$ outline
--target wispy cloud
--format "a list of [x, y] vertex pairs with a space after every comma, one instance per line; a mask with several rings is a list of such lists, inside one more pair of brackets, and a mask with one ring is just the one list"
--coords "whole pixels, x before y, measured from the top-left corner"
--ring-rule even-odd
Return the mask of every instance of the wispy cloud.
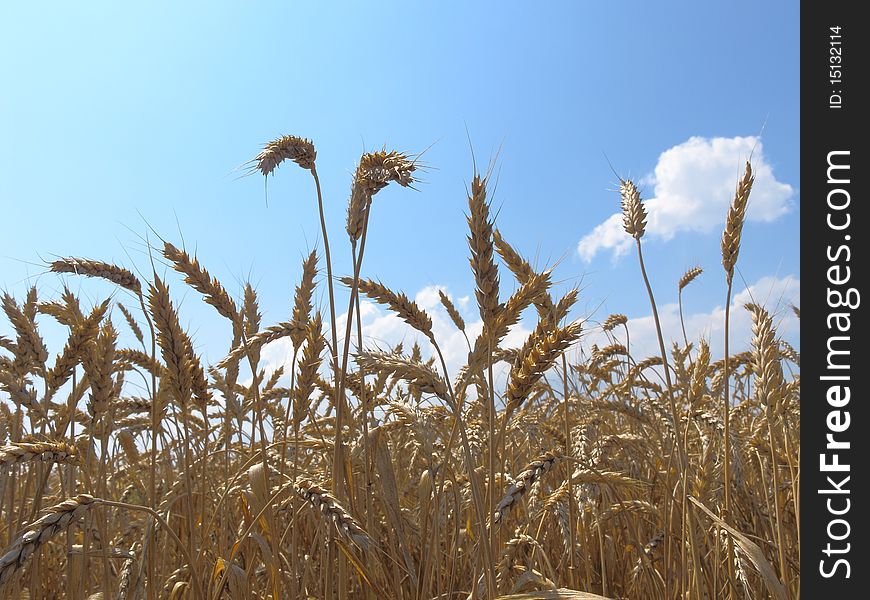
[[[800, 306], [800, 278], [791, 275], [779, 278], [772, 276], [764, 277], [733, 295], [729, 328], [730, 347], [742, 350], [748, 349], [752, 338], [751, 317], [744, 307], [747, 302], [759, 303], [771, 312], [777, 325], [777, 334], [794, 344], [799, 345], [799, 321], [791, 309], [791, 304]], [[714, 356], [721, 356], [723, 352], [724, 334], [724, 306], [718, 306], [706, 311], [695, 312], [687, 311], [684, 302], [684, 314], [687, 336], [690, 342], [697, 344], [700, 339], [706, 339], [711, 345], [711, 351]], [[651, 314], [629, 319], [627, 324], [630, 337], [630, 349], [633, 356], [639, 360], [644, 357], [659, 355], [659, 350], [654, 320]], [[664, 304], [658, 310], [664, 337], [667, 347], [674, 341], [683, 341], [677, 304]], [[584, 338], [583, 347], [587, 349], [593, 344], [603, 346], [610, 343], [605, 333], [595, 328]], [[622, 328], [614, 330], [618, 338], [624, 343]]]

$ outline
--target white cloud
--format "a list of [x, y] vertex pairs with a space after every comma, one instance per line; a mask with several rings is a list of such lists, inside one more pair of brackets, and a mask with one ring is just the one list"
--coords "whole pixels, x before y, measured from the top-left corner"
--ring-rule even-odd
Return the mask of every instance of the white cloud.
[[[644, 202], [648, 215], [647, 235], [668, 241], [682, 231], [710, 232], [721, 228], [738, 180], [742, 174], [744, 161], [751, 158], [755, 179], [750, 199], [747, 218], [754, 221], [767, 222], [774, 221], [790, 210], [794, 188], [775, 179], [770, 163], [766, 162], [759, 137], [712, 138], [694, 137], [661, 153], [653, 174], [641, 182], [653, 186], [653, 197]], [[631, 248], [632, 240], [623, 230], [621, 213], [616, 213], [597, 226], [578, 243], [578, 254], [588, 263], [601, 251], [610, 250], [614, 258], [621, 256]]]
[[587, 262], [591, 261], [600, 250], [610, 249], [614, 258], [620, 257], [628, 252], [631, 247], [632, 239], [623, 229], [623, 219], [621, 213], [611, 215], [608, 219], [594, 228], [592, 232], [583, 237], [578, 244], [577, 250], [581, 257]]
[[[754, 302], [766, 308], [773, 317], [777, 328], [777, 334], [799, 348], [799, 321], [791, 309], [792, 304], [800, 307], [800, 279], [790, 275], [782, 278], [766, 276], [735, 294], [732, 299], [729, 332], [729, 342], [732, 353], [748, 349], [752, 340], [751, 317], [744, 307], [747, 302]], [[724, 332], [724, 306], [717, 306], [706, 312], [687, 313], [684, 299], [684, 317], [688, 341], [697, 344], [701, 338], [710, 342], [713, 357], [723, 356]], [[660, 354], [654, 320], [651, 315], [629, 319], [628, 324], [631, 354], [637, 359]], [[677, 304], [667, 304], [659, 307], [659, 315], [666, 347], [670, 353], [673, 341], [683, 341]], [[591, 330], [582, 343], [587, 352], [593, 343], [602, 346], [610, 343], [605, 333], [598, 329]], [[619, 328], [614, 331], [621, 344], [625, 342], [623, 328]]]
[[415, 297], [415, 301], [421, 309], [428, 311], [441, 306], [439, 292], [447, 294], [447, 289], [445, 286], [437, 285], [430, 285], [420, 290]]

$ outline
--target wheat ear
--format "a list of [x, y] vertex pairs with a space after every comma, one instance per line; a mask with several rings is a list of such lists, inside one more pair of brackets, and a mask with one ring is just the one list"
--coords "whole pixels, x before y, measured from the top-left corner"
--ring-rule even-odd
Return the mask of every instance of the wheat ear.
[[100, 261], [79, 258], [67, 257], [52, 262], [49, 267], [51, 272], [60, 273], [69, 273], [104, 279], [131, 291], [138, 296], [141, 292], [141, 284], [137, 277], [130, 271], [118, 266]]
[[373, 544], [373, 540], [343, 506], [326, 490], [318, 485], [306, 480], [300, 480], [293, 485], [294, 489], [299, 496], [306, 501], [326, 519], [332, 523], [339, 534], [365, 550]]
[[83, 515], [91, 508], [97, 505], [102, 501], [89, 495], [83, 494], [69, 499], [49, 508], [44, 516], [30, 524], [25, 532], [13, 542], [0, 559], [0, 592], [16, 572], [21, 569], [34, 552], [58, 533], [67, 529], [72, 523]]
[[[379, 283], [372, 280], [361, 279], [357, 282], [359, 291], [378, 303], [387, 306], [412, 327], [425, 335], [429, 339], [434, 341], [431, 317], [417, 305], [415, 301], [410, 300], [404, 293], [395, 293]], [[341, 281], [350, 288], [353, 284], [353, 278], [345, 277]]]
[[316, 158], [316, 150], [311, 140], [290, 135], [280, 137], [265, 144], [262, 151], [251, 161], [253, 165], [249, 172], [259, 171], [265, 176], [270, 175], [284, 160], [291, 160], [304, 169], [311, 170], [314, 166]]
[[722, 262], [726, 274], [727, 282], [731, 282], [739, 253], [743, 225], [745, 220], [749, 197], [754, 180], [751, 165], [747, 160], [744, 174], [738, 182], [734, 198], [728, 212], [721, 242]]
[[526, 493], [530, 487], [564, 457], [559, 453], [547, 452], [529, 463], [513, 481], [504, 497], [499, 501], [493, 514], [493, 520], [494, 524], [500, 524], [513, 507]]
[[0, 467], [34, 461], [51, 462], [73, 464], [80, 464], [80, 458], [75, 447], [63, 441], [43, 441], [34, 443], [21, 442], [13, 443], [0, 447]]
[[620, 191], [623, 214], [623, 222], [624, 230], [630, 235], [638, 241], [645, 233], [647, 214], [646, 210], [642, 202], [638, 188], [631, 180], [622, 180], [620, 184]]

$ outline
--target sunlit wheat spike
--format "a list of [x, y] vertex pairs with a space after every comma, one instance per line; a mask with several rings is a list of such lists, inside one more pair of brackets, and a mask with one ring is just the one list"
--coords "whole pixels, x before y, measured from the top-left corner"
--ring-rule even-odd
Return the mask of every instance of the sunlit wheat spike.
[[166, 373], [177, 401], [182, 404], [186, 403], [191, 395], [192, 385], [191, 373], [188, 362], [188, 339], [181, 326], [176, 312], [171, 301], [168, 288], [159, 277], [155, 275], [153, 284], [149, 287], [148, 301], [151, 315], [158, 334], [157, 339], [166, 368]]
[[65, 303], [53, 301], [47, 302], [39, 302], [37, 308], [39, 314], [46, 314], [51, 316], [59, 323], [68, 327], [73, 327], [79, 321], [81, 317], [71, 311], [69, 306]]
[[140, 296], [142, 288], [140, 281], [131, 271], [115, 265], [101, 261], [68, 257], [59, 259], [50, 263], [50, 271], [58, 273], [68, 273], [104, 279], [116, 284]]
[[184, 281], [198, 292], [203, 295], [205, 302], [211, 305], [223, 316], [234, 323], [238, 323], [239, 315], [235, 303], [218, 280], [210, 275], [208, 271], [200, 265], [196, 257], [192, 257], [186, 252], [177, 248], [169, 242], [165, 242], [163, 253], [167, 260], [173, 263], [174, 269], [185, 276]]
[[593, 353], [592, 360], [600, 362], [617, 355], [627, 355], [628, 351], [624, 345], [616, 343], [598, 349]]
[[602, 329], [608, 332], [613, 330], [618, 326], [626, 324], [628, 320], [626, 315], [620, 314], [612, 314], [606, 319], [602, 325]]
[[502, 259], [520, 283], [523, 283], [533, 275], [534, 271], [529, 263], [502, 237], [501, 232], [497, 229], [493, 229], [493, 240], [496, 250]]
[[458, 310], [448, 296], [440, 289], [438, 291], [440, 301], [454, 325], [461, 331], [465, 332], [465, 322]]
[[746, 309], [751, 313], [753, 325], [752, 354], [752, 364], [755, 375], [755, 386], [756, 396], [761, 405], [773, 409], [777, 408], [784, 384], [782, 366], [780, 362], [780, 348], [776, 339], [776, 333], [771, 316], [765, 309], [756, 304], [747, 304]]
[[352, 244], [356, 244], [362, 236], [366, 221], [366, 217], [372, 202], [371, 196], [365, 193], [361, 187], [359, 187], [354, 183], [351, 188], [351, 192], [348, 204], [345, 229]]
[[308, 323], [312, 309], [312, 297], [315, 286], [315, 278], [318, 272], [317, 267], [317, 253], [313, 250], [303, 262], [302, 276], [295, 290], [289, 336], [294, 347], [298, 351], [307, 334]]
[[324, 488], [307, 480], [302, 479], [293, 484], [296, 493], [305, 500], [327, 520], [333, 524], [338, 533], [361, 548], [366, 549], [373, 545], [373, 541], [369, 535], [340, 503]]
[[[466, 374], [470, 375], [484, 366], [484, 362], [493, 355], [490, 349], [496, 349], [514, 325], [518, 323], [522, 312], [531, 305], [547, 294], [550, 284], [550, 271], [538, 274], [533, 274], [504, 304], [500, 305], [498, 313], [489, 323], [485, 323], [482, 332], [476, 339], [468, 360]], [[555, 324], [555, 313], [549, 318], [541, 320], [536, 331], [548, 329]]]
[[791, 344], [784, 340], [779, 340], [779, 352], [782, 357], [792, 362], [800, 368], [800, 353]]
[[307, 403], [316, 383], [318, 370], [321, 364], [321, 356], [325, 347], [325, 341], [322, 331], [322, 322], [320, 313], [316, 312], [314, 316], [308, 322], [306, 332], [305, 343], [299, 365], [299, 374], [295, 392], [297, 399], [296, 407], [297, 411], [297, 419], [302, 419], [303, 406], [307, 407]]
[[134, 349], [123, 348], [115, 350], [115, 361], [116, 370], [122, 368], [131, 368], [134, 366], [142, 369], [147, 372], [159, 377], [163, 371], [163, 366], [158, 359], [152, 357], [143, 351]]
[[[520, 284], [526, 284], [536, 273], [529, 263], [503, 238], [499, 230], [495, 229], [493, 232], [493, 239], [496, 250], [502, 259], [514, 275]], [[543, 294], [535, 302], [539, 309], [540, 314], [545, 317], [553, 315], [557, 309], [553, 304], [552, 300], [548, 294]]]
[[475, 279], [476, 288], [475, 292], [478, 302], [481, 317], [485, 326], [492, 326], [494, 320], [502, 308], [499, 302], [499, 275], [494, 259], [493, 226], [489, 213], [489, 205], [487, 201], [487, 179], [475, 174], [471, 184], [471, 189], [468, 195], [469, 213], [467, 220], [469, 228], [468, 243], [471, 252], [470, 263]]
[[702, 267], [697, 266], [691, 268], [686, 271], [680, 279], [678, 283], [678, 289], [682, 290], [698, 277], [703, 271]]
[[374, 195], [392, 182], [408, 188], [415, 182], [414, 173], [419, 167], [416, 161], [406, 153], [395, 151], [384, 150], [363, 154], [355, 170], [347, 212], [346, 230], [352, 243], [356, 243], [361, 237], [365, 224], [366, 217]]
[[405, 188], [414, 183], [414, 173], [418, 167], [415, 161], [405, 153], [397, 151], [390, 151], [382, 150], [375, 152], [363, 154], [357, 167], [354, 178], [354, 185], [367, 195], [372, 196], [392, 182], [397, 183]]
[[[549, 298], [547, 292], [551, 284], [550, 276], [551, 272], [547, 270], [542, 273], [532, 273], [522, 284], [519, 288], [501, 307], [497, 317], [494, 321], [493, 330], [497, 332], [495, 337], [499, 339], [513, 326], [517, 323], [523, 311], [531, 305], [542, 301], [544, 297]], [[548, 305], [548, 310], [552, 310], [552, 301]]]
[[7, 317], [15, 330], [17, 338], [14, 348], [16, 365], [21, 374], [32, 370], [38, 373], [43, 373], [45, 369], [45, 364], [48, 359], [48, 350], [40, 335], [36, 322], [17, 303], [11, 295], [4, 293], [2, 299], [2, 307]]
[[33, 443], [19, 442], [0, 447], [0, 466], [37, 461], [74, 464], [80, 464], [80, 459], [75, 446], [63, 441], [46, 441]]
[[249, 337], [256, 335], [260, 329], [262, 316], [259, 310], [259, 302], [257, 293], [253, 286], [250, 282], [246, 282], [243, 293], [243, 299], [241, 312], [244, 320], [244, 324], [245, 334]]
[[84, 318], [78, 298], [70, 291], [68, 287], [64, 286], [60, 301], [40, 302], [37, 306], [37, 312], [54, 317], [57, 322], [68, 327], [73, 327]]
[[26, 531], [11, 544], [0, 558], [0, 592], [4, 588], [16, 571], [21, 568], [38, 548], [49, 541], [52, 537], [65, 530], [75, 521], [84, 515], [88, 510], [102, 501], [89, 495], [81, 494], [74, 498], [69, 499], [49, 508], [44, 516], [27, 526]]
[[50, 396], [65, 383], [69, 380], [77, 364], [86, 358], [93, 342], [97, 337], [100, 330], [100, 324], [108, 308], [109, 300], [106, 300], [95, 308], [87, 318], [80, 321], [73, 327], [62, 353], [57, 357], [54, 367], [48, 370], [45, 380]]
[[643, 237], [646, 227], [647, 213], [642, 201], [637, 187], [631, 180], [622, 180], [620, 183], [620, 191], [623, 214], [623, 225], [625, 232], [638, 240]]
[[265, 345], [285, 337], [293, 335], [296, 330], [294, 324], [290, 322], [282, 322], [265, 329], [248, 338], [246, 343], [238, 346], [226, 357], [217, 364], [218, 368], [225, 368], [233, 362], [245, 356], [249, 353], [254, 355], [260, 351]]
[[558, 453], [548, 452], [538, 457], [527, 465], [515, 478], [504, 497], [498, 503], [493, 514], [493, 523], [500, 524], [513, 507], [526, 493], [531, 485], [539, 479], [564, 457]]
[[117, 334], [110, 319], [103, 323], [93, 343], [89, 344], [88, 351], [83, 358], [83, 365], [89, 379], [91, 390], [90, 399], [88, 407], [91, 414], [96, 417], [101, 416], [109, 410], [110, 404], [115, 394], [115, 382], [112, 378]]
[[570, 290], [563, 295], [554, 305], [551, 320], [553, 324], [557, 324], [567, 317], [571, 309], [577, 301], [579, 297], [579, 290], [575, 288]]
[[[408, 324], [431, 339], [433, 338], [431, 317], [418, 306], [416, 302], [411, 300], [403, 293], [395, 293], [379, 282], [368, 279], [362, 279], [357, 282], [359, 291], [379, 304], [386, 305]], [[353, 279], [346, 277], [341, 279], [342, 283], [349, 287], [353, 286]]]
[[144, 339], [143, 334], [138, 324], [130, 311], [120, 302], [117, 305], [124, 317], [135, 337], [140, 343], [144, 343]]
[[521, 352], [516, 364], [511, 368], [506, 395], [506, 414], [508, 415], [521, 405], [531, 391], [533, 387], [561, 354], [566, 351], [579, 336], [581, 331], [580, 323], [573, 323], [563, 328], [558, 328], [548, 332], [533, 333]]
[[362, 352], [356, 356], [357, 363], [367, 372], [388, 373], [416, 386], [425, 393], [431, 393], [445, 400], [450, 401], [450, 397], [447, 386], [441, 377], [432, 369], [423, 363], [385, 352]]
[[270, 175], [284, 160], [291, 160], [304, 169], [310, 170], [314, 168], [317, 153], [312, 141], [308, 139], [290, 135], [284, 135], [265, 144], [262, 151], [251, 161], [253, 165], [249, 171], [253, 172], [258, 171], [264, 176]]
[[29, 417], [42, 424], [47, 416], [44, 406], [37, 400], [37, 391], [30, 384], [28, 378], [14, 374], [15, 364], [4, 357], [0, 362], [0, 390], [6, 392], [15, 405], [20, 406], [25, 409]]
[[735, 195], [728, 212], [721, 242], [722, 262], [728, 283], [732, 280], [740, 248], [742, 229], [745, 221], [748, 202], [754, 179], [751, 164], [747, 160], [744, 173], [737, 185]]

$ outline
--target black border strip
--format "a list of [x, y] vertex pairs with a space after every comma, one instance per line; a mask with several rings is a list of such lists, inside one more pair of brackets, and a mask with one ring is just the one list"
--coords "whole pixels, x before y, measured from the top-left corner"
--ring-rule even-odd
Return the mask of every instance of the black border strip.
[[868, 106], [866, 93], [868, 24], [857, 16], [859, 3], [833, 2], [804, 2], [801, 9], [801, 176], [802, 304], [801, 337], [802, 370], [801, 469], [801, 591], [803, 598], [867, 598], [869, 574], [867, 522], [870, 457], [867, 442], [870, 437], [870, 421], [865, 390], [868, 386], [865, 350], [869, 348], [863, 302], [870, 301], [865, 292], [867, 245], [870, 227], [863, 210], [867, 197], [867, 118]]

